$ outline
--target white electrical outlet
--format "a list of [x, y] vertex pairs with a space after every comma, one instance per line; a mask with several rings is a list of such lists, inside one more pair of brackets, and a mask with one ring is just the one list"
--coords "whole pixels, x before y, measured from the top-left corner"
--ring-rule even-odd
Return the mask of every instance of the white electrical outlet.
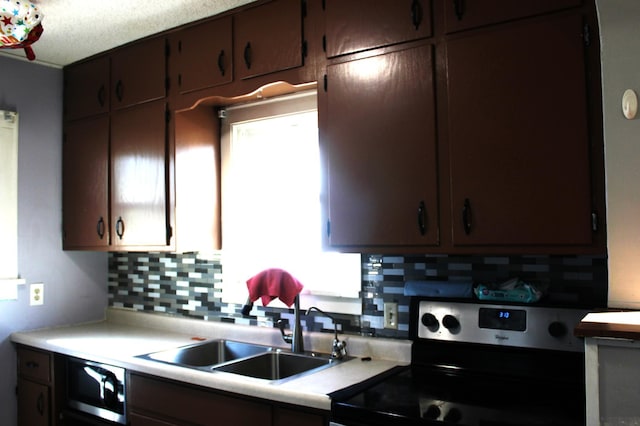
[[30, 285], [30, 306], [38, 305], [42, 305], [44, 302], [44, 283], [35, 283]]
[[384, 328], [389, 329], [398, 329], [398, 304], [396, 303], [389, 302], [384, 304]]

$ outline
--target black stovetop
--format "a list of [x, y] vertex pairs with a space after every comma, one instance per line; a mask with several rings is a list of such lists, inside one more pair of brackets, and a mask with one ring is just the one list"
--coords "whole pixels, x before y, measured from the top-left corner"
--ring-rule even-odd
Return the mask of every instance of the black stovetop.
[[334, 396], [332, 410], [333, 420], [338, 423], [352, 426], [425, 425], [431, 425], [534, 426], [545, 425], [572, 426], [584, 425], [584, 389], [582, 385], [563, 383], [525, 383], [504, 378], [499, 379], [455, 374], [425, 373], [409, 366], [396, 369], [385, 377], [363, 389], [359, 389]]

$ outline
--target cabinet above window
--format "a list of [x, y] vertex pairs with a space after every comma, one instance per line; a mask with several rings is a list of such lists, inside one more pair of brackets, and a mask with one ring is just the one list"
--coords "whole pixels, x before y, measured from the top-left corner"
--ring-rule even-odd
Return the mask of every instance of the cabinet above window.
[[379, 0], [325, 0], [325, 10], [326, 34], [325, 39], [326, 53], [329, 58], [428, 37], [432, 36], [432, 25], [431, 0], [403, 0], [399, 1]]

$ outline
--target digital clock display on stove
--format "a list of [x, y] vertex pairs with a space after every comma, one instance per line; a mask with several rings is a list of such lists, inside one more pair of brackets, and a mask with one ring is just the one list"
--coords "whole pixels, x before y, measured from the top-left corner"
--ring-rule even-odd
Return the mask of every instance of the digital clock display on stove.
[[503, 308], [479, 308], [479, 327], [482, 328], [502, 330], [522, 331], [526, 330], [526, 310]]

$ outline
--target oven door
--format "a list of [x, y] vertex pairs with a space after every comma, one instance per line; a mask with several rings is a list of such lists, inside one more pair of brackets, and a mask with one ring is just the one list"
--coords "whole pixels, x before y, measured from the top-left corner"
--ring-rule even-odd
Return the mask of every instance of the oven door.
[[97, 417], [114, 423], [126, 424], [125, 383], [126, 370], [122, 368], [69, 357], [67, 364], [67, 406], [71, 409]]
[[62, 411], [62, 417], [64, 426], [110, 426], [119, 425], [119, 422], [114, 422], [102, 419], [95, 416], [72, 410], [66, 409]]

